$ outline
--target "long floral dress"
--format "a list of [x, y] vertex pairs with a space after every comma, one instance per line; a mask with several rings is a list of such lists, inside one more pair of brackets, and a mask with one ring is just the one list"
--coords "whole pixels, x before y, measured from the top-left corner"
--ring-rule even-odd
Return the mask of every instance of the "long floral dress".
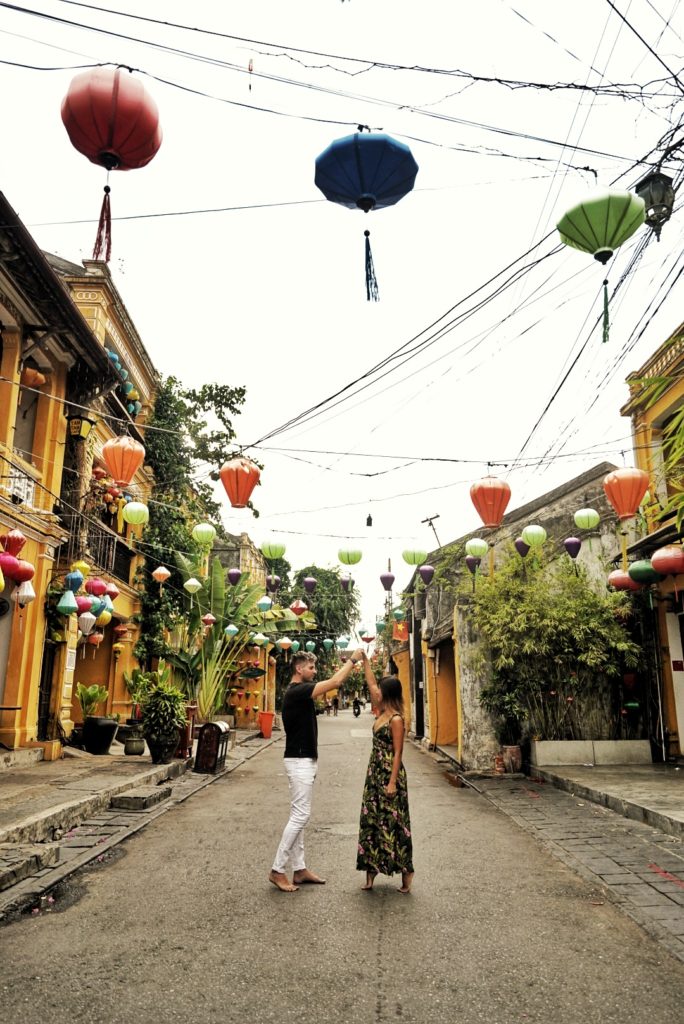
[[390, 875], [401, 872], [413, 873], [412, 846], [406, 771], [402, 763], [397, 780], [397, 794], [392, 797], [387, 796], [385, 789], [390, 779], [394, 755], [390, 723], [392, 719], [373, 732], [373, 742], [363, 794], [357, 855], [357, 870]]

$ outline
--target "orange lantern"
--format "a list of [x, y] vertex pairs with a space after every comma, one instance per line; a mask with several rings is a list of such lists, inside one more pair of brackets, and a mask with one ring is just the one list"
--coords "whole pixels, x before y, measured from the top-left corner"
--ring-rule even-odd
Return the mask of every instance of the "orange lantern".
[[231, 503], [232, 507], [240, 509], [246, 507], [252, 492], [260, 477], [260, 470], [254, 463], [243, 457], [239, 457], [226, 462], [220, 470], [220, 477]]
[[164, 566], [160, 566], [153, 570], [151, 574], [155, 581], [159, 583], [160, 587], [160, 595], [162, 592], [164, 583], [168, 580], [172, 573]]
[[31, 367], [25, 367], [22, 371], [20, 377], [20, 384], [29, 388], [37, 388], [45, 384], [47, 379], [45, 375], [39, 371]]
[[649, 478], [645, 471], [631, 467], [614, 470], [604, 478], [603, 487], [609, 501], [621, 522], [635, 516], [641, 502], [648, 488]]
[[484, 525], [491, 528], [499, 526], [502, 520], [511, 496], [511, 489], [508, 483], [491, 476], [487, 476], [471, 486], [470, 491], [471, 499]]
[[116, 483], [122, 485], [128, 485], [143, 462], [145, 455], [145, 447], [127, 434], [107, 441], [102, 450], [102, 459], [109, 473]]

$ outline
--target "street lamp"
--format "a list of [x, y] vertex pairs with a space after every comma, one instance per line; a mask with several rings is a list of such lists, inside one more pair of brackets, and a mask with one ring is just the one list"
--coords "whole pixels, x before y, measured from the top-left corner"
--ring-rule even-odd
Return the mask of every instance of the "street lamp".
[[675, 194], [672, 184], [672, 179], [658, 170], [647, 175], [635, 187], [636, 194], [645, 202], [646, 212], [645, 222], [653, 229], [658, 241], [663, 224], [669, 220], [673, 210]]
[[68, 428], [68, 436], [77, 441], [85, 440], [88, 436], [95, 425], [95, 421], [83, 415], [71, 415], [66, 417]]

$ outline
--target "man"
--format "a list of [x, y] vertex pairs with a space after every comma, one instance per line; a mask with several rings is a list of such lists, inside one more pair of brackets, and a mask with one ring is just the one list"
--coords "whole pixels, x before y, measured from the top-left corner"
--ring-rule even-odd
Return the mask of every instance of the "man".
[[[296, 892], [300, 884], [324, 884], [325, 880], [319, 877], [307, 868], [304, 856], [303, 831], [310, 818], [313, 786], [317, 770], [317, 721], [314, 701], [344, 683], [350, 676], [354, 666], [363, 660], [363, 651], [359, 648], [330, 679], [316, 683], [316, 656], [308, 652], [296, 653], [292, 659], [292, 679], [283, 699], [282, 718], [286, 736], [284, 763], [289, 784], [291, 800], [290, 817], [285, 827], [268, 880], [283, 892]], [[292, 882], [285, 874], [289, 861], [293, 866]]]

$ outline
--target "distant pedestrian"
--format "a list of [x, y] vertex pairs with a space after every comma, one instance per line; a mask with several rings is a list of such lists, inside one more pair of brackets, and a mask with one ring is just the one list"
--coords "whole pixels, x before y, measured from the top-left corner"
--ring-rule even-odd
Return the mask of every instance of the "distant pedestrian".
[[358, 718], [361, 713], [361, 704], [358, 697], [354, 697], [352, 705], [353, 715]]
[[[329, 679], [316, 683], [316, 656], [305, 651], [294, 655], [291, 662], [292, 678], [283, 698], [282, 721], [286, 736], [284, 763], [289, 785], [291, 801], [290, 816], [284, 830], [268, 880], [283, 892], [295, 892], [300, 884], [324, 884], [325, 880], [319, 877], [306, 867], [304, 854], [303, 831], [310, 818], [314, 780], [317, 772], [318, 756], [315, 699], [336, 689], [350, 677], [354, 666], [362, 661], [363, 653], [360, 649], [353, 653], [347, 662]], [[292, 882], [287, 876], [286, 871], [289, 863], [293, 868]]]
[[339, 699], [337, 695], [335, 695], [332, 700], [333, 716], [337, 718], [339, 706]]
[[366, 882], [361, 889], [371, 892], [377, 873], [389, 875], [401, 872], [402, 884], [398, 891], [405, 895], [410, 893], [414, 872], [412, 853], [412, 841], [406, 772], [402, 762], [402, 756], [405, 730], [403, 700], [401, 683], [396, 677], [386, 676], [377, 683], [370, 663], [364, 653], [364, 670], [376, 719], [373, 726], [372, 748], [363, 793], [357, 854], [357, 870], [366, 871]]

